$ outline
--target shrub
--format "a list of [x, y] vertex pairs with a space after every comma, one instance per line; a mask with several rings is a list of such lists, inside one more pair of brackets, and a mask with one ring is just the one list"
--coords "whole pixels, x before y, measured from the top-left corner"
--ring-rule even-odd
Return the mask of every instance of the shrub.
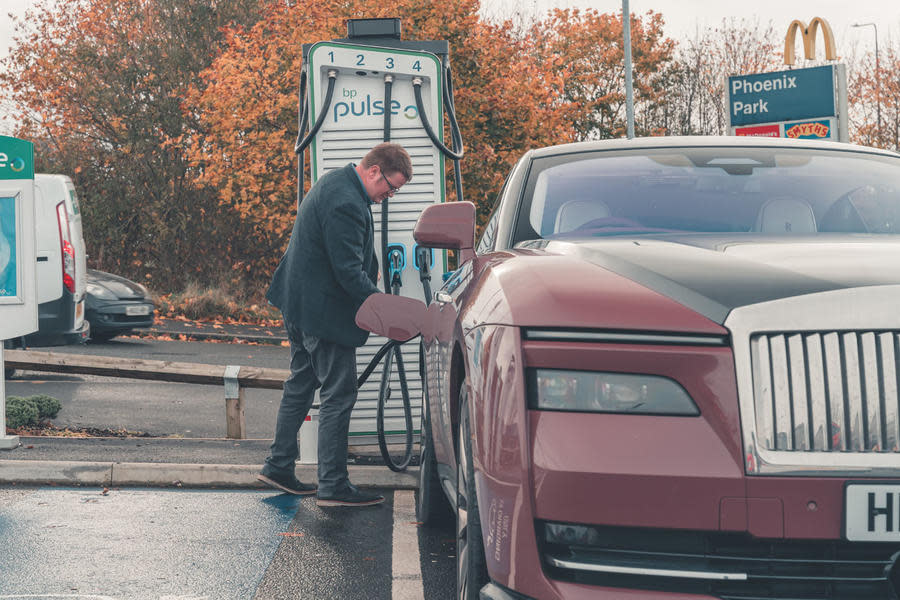
[[12, 396], [7, 398], [6, 407], [6, 426], [13, 429], [36, 423], [40, 414], [35, 403], [26, 398]]
[[34, 395], [26, 398], [14, 396], [8, 397], [6, 403], [6, 427], [13, 429], [36, 424], [42, 419], [55, 417], [61, 409], [61, 403], [55, 398], [45, 395]]
[[28, 399], [33, 401], [37, 408], [41, 419], [48, 418], [55, 418], [61, 409], [61, 405], [60, 401], [53, 397], [42, 394], [30, 396]]
[[152, 297], [160, 316], [176, 317], [181, 316], [191, 320], [219, 320], [223, 319], [244, 322], [266, 322], [274, 320], [280, 320], [281, 316], [279, 311], [260, 298], [261, 292], [258, 288], [251, 294], [238, 283], [225, 283], [205, 287], [193, 282], [187, 284], [182, 291]]

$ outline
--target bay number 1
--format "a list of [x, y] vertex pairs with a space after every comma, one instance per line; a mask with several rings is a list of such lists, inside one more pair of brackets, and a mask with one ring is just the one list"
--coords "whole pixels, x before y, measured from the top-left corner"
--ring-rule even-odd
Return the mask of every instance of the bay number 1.
[[[385, 60], [385, 69], [395, 69], [395, 61], [394, 57], [387, 57]], [[356, 54], [356, 66], [365, 66], [365, 54]], [[420, 72], [422, 68], [420, 60], [416, 60], [412, 66], [412, 69]], [[328, 53], [330, 61], [333, 63], [335, 60], [334, 51], [329, 51]]]

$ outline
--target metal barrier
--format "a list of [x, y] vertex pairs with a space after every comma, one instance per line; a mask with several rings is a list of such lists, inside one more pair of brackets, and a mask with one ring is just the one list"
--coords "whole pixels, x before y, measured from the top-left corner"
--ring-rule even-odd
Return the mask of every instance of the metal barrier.
[[224, 385], [226, 413], [226, 436], [232, 439], [246, 439], [243, 392], [244, 388], [276, 389], [281, 390], [289, 374], [289, 370], [231, 365], [227, 366], [193, 363], [183, 363], [102, 356], [79, 355], [27, 350], [4, 350], [5, 367], [35, 371], [94, 375], [112, 377], [209, 385]]

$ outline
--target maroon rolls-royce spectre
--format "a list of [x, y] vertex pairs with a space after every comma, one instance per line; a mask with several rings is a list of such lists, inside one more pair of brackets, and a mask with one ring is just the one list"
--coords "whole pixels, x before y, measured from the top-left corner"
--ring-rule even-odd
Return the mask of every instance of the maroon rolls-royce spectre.
[[843, 144], [797, 140], [696, 137], [601, 141], [528, 151], [510, 173], [479, 241], [474, 243], [475, 208], [466, 202], [428, 207], [416, 226], [418, 244], [458, 250], [459, 266], [428, 306], [422, 327], [425, 397], [418, 516], [428, 522], [450, 506], [457, 520], [458, 596], [467, 599], [734, 600], [897, 599], [900, 577], [900, 154]]

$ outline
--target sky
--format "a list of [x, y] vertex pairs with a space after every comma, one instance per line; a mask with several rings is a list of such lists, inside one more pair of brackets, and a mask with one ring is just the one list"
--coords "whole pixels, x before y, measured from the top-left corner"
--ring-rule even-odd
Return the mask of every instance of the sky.
[[[693, 38], [698, 30], [719, 25], [723, 19], [745, 19], [752, 23], [758, 21], [763, 28], [771, 21], [780, 45], [791, 21], [798, 19], [807, 23], [816, 16], [824, 18], [830, 25], [834, 33], [838, 56], [848, 56], [855, 52], [871, 51], [874, 47], [875, 33], [873, 27], [852, 28], [852, 24], [858, 22], [876, 22], [879, 46], [882, 50], [900, 38], [900, 0], [757, 0], [747, 1], [725, 0], [630, 0], [630, 12], [643, 15], [650, 10], [661, 13], [664, 17], [666, 34], [677, 41]], [[514, 16], [517, 11], [527, 16], [543, 16], [550, 8], [594, 8], [602, 12], [619, 12], [623, 6], [621, 0], [481, 0], [483, 15], [497, 17]], [[13, 23], [9, 13], [22, 17], [34, 0], [0, 0], [0, 57], [4, 57], [13, 41]], [[818, 57], [824, 57], [820, 33], [817, 43]], [[799, 39], [795, 47], [801, 52]]]
[[[642, 15], [651, 10], [663, 14], [666, 34], [677, 41], [693, 38], [697, 30], [720, 25], [723, 19], [745, 19], [751, 22], [758, 21], [763, 27], [771, 21], [780, 45], [790, 23], [796, 18], [808, 24], [816, 15], [826, 20], [834, 32], [838, 55], [849, 54], [857, 45], [860, 51], [873, 48], [875, 34], [872, 27], [852, 28], [853, 23], [875, 22], [877, 26], [879, 46], [885, 49], [889, 39], [896, 40], [900, 37], [900, 0], [754, 0], [750, 1], [722, 0], [629, 0], [629, 8], [632, 13]], [[481, 0], [483, 13], [490, 15], [513, 15], [517, 9], [530, 14], [542, 15], [552, 8], [594, 8], [602, 12], [619, 12], [622, 8], [622, 0]], [[822, 57], [821, 33], [817, 45]], [[798, 38], [797, 47], [799, 53], [800, 43]]]

